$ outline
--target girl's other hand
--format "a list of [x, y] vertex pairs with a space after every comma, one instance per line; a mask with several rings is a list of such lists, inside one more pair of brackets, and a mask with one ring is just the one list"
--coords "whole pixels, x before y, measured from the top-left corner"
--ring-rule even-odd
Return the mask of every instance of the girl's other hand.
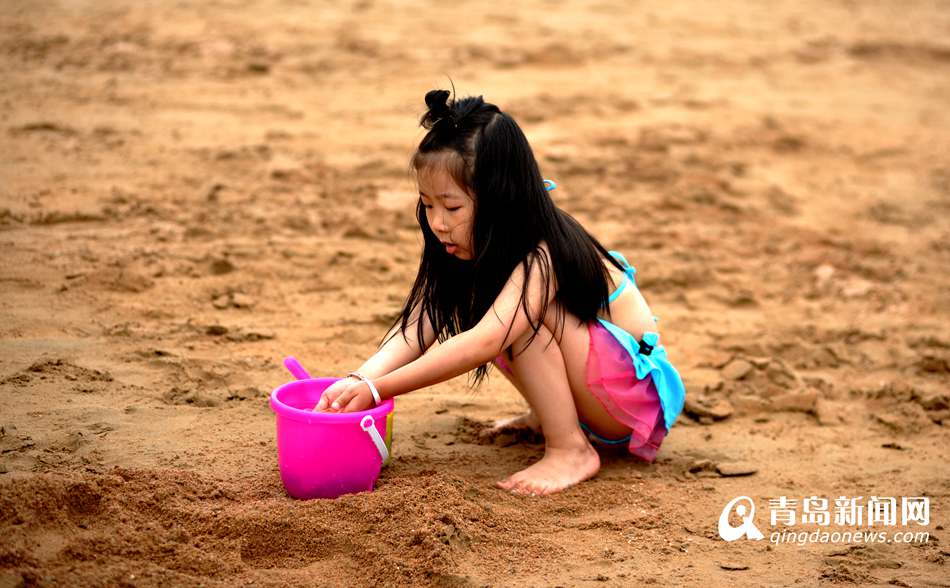
[[312, 410], [315, 412], [340, 412], [331, 408], [332, 402], [338, 398], [343, 392], [356, 383], [360, 382], [357, 378], [351, 377], [346, 377], [335, 382], [324, 391], [319, 400]]

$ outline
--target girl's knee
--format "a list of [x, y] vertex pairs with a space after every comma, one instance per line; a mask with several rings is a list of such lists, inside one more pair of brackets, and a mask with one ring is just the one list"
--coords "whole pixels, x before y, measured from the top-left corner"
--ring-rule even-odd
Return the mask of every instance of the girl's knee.
[[560, 355], [559, 342], [554, 337], [546, 325], [542, 324], [537, 332], [530, 328], [494, 359], [494, 363], [508, 374], [513, 375], [511, 365], [526, 355], [536, 358], [541, 354], [550, 353], [553, 349]]
[[527, 351], [529, 347], [540, 353], [549, 352], [552, 347], [559, 350], [559, 343], [545, 324], [541, 324], [536, 334], [531, 326], [508, 350], [509, 356], [511, 355], [513, 349], [520, 353]]

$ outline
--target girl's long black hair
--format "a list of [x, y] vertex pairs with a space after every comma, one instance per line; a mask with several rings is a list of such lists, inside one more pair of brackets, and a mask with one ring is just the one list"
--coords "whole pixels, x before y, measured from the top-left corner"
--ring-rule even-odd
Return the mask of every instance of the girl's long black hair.
[[[429, 226], [421, 198], [415, 211], [424, 236], [424, 246], [417, 276], [401, 312], [389, 329], [398, 325], [404, 335], [417, 306], [429, 318], [440, 342], [471, 328], [487, 313], [519, 262], [525, 269], [525, 287], [534, 268], [539, 271], [549, 292], [553, 273], [556, 303], [584, 323], [595, 320], [602, 306], [608, 314], [609, 276], [602, 259], [624, 269], [603, 246], [570, 215], [557, 207], [550, 198], [528, 140], [514, 119], [480, 96], [451, 100], [448, 90], [432, 90], [424, 96], [428, 109], [419, 122], [427, 131], [410, 163], [415, 172], [432, 165], [443, 165], [456, 182], [474, 195], [473, 260], [461, 260], [447, 252]], [[536, 325], [529, 320], [533, 331], [528, 343], [538, 334], [548, 309], [546, 299]], [[476, 368], [472, 387], [476, 387], [487, 374], [489, 363]], [[418, 322], [416, 335], [420, 348], [424, 350], [423, 321]], [[564, 320], [563, 312], [557, 312], [555, 331], [561, 331]], [[521, 307], [527, 312], [526, 287], [521, 293]], [[539, 244], [546, 241], [551, 256], [549, 260]], [[522, 351], [508, 349], [508, 360]]]

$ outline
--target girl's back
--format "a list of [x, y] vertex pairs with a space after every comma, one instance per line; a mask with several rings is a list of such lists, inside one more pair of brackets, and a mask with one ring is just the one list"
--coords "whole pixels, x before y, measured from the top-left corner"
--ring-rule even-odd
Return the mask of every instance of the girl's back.
[[[644, 333], [649, 331], [658, 332], [651, 310], [640, 290], [633, 284], [628, 282], [618, 297], [612, 301], [609, 305], [612, 318], [608, 317], [605, 309], [599, 313], [599, 317], [609, 321], [633, 335], [637, 340], [641, 340]], [[605, 265], [608, 269], [611, 280], [611, 292], [615, 291], [626, 279], [626, 274], [605, 260]]]

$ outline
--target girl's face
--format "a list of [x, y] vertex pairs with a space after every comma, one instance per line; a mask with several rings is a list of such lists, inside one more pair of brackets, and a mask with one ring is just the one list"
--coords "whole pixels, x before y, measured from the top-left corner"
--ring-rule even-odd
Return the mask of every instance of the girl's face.
[[472, 230], [474, 215], [474, 200], [467, 190], [457, 184], [451, 175], [444, 169], [439, 166], [430, 166], [419, 170], [417, 178], [421, 201], [425, 207], [426, 217], [429, 225], [436, 236], [442, 243], [447, 253], [463, 260], [473, 260]]

